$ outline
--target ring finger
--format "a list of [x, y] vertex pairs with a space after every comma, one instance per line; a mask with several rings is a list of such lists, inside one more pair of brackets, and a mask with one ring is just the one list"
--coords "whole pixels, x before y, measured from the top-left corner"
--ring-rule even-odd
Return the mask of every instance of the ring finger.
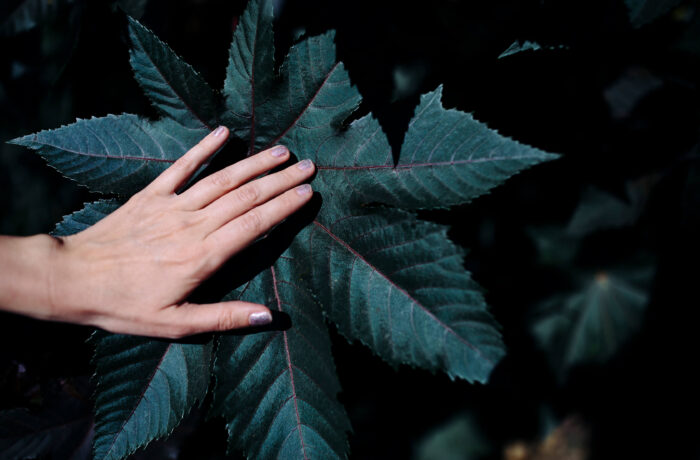
[[299, 162], [281, 171], [250, 182], [226, 194], [212, 203], [202, 210], [208, 215], [206, 222], [211, 231], [216, 230], [235, 218], [283, 193], [311, 177], [314, 171], [314, 164], [308, 159]]

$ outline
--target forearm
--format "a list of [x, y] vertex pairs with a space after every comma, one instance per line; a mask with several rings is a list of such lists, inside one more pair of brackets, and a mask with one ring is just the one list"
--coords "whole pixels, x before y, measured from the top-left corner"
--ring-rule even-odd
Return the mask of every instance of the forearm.
[[0, 236], [0, 293], [0, 309], [41, 319], [54, 319], [54, 308], [51, 290], [56, 254], [61, 244], [59, 240], [45, 234], [28, 237], [16, 237]]

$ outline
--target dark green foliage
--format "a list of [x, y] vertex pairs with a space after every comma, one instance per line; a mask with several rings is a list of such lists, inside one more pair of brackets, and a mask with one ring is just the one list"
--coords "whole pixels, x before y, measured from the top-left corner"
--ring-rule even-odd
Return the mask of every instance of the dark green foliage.
[[[249, 154], [275, 144], [286, 144], [294, 154], [314, 160], [318, 171], [313, 187], [322, 200], [321, 211], [278, 253], [263, 240], [254, 246], [260, 257], [245, 259], [261, 265], [241, 287], [233, 283], [227, 298], [260, 302], [285, 315], [292, 323], [276, 331], [249, 331], [220, 335], [214, 367], [215, 383], [213, 413], [227, 419], [230, 446], [254, 458], [342, 458], [347, 455], [348, 418], [336, 399], [339, 390], [324, 316], [336, 324], [346, 339], [364, 343], [391, 365], [406, 364], [484, 383], [505, 352], [499, 331], [475, 282], [463, 268], [463, 252], [448, 241], [445, 227], [422, 221], [406, 210], [445, 208], [471, 201], [527, 167], [557, 157], [501, 136], [462, 111], [442, 108], [441, 88], [422, 96], [396, 161], [384, 132], [371, 114], [345, 124], [362, 100], [341, 63], [336, 62], [332, 32], [304, 40], [292, 47], [278, 71], [274, 69], [271, 1], [252, 0], [234, 32], [222, 101], [197, 73], [137, 21], [130, 19], [131, 63], [137, 80], [163, 118], [154, 122], [130, 114], [83, 120], [68, 126], [27, 136], [13, 141], [37, 150], [54, 168], [96, 191], [129, 195], [137, 192], [215, 126], [222, 123], [247, 144]], [[97, 388], [96, 458], [121, 458], [168, 432], [206, 394], [211, 346], [159, 341], [100, 333], [94, 338]], [[96, 222], [118, 206], [118, 201], [100, 201], [65, 219], [56, 230], [62, 234], [74, 233]]]
[[629, 14], [630, 20], [635, 27], [640, 27], [653, 21], [673, 8], [681, 3], [681, 0], [624, 0], [629, 10]]
[[40, 410], [16, 409], [0, 411], [0, 460], [18, 460], [40, 458], [63, 460], [82, 460], [90, 457], [90, 444], [93, 432], [92, 424], [93, 420], [84, 382], [80, 381], [58, 383], [53, 381], [49, 383], [40, 398], [43, 402]]
[[540, 346], [547, 351], [553, 368], [562, 378], [569, 369], [578, 364], [603, 362], [610, 358], [641, 326], [648, 296], [645, 288], [651, 279], [652, 271], [647, 269], [616, 273], [601, 272], [581, 282], [580, 289], [574, 292], [556, 296], [544, 302], [539, 308], [533, 328], [533, 332]]

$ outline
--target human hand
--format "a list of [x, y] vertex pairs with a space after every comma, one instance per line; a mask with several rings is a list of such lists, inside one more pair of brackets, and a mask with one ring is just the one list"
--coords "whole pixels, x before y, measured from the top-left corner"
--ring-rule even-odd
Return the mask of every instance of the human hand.
[[270, 323], [271, 315], [265, 306], [239, 301], [202, 305], [187, 303], [187, 296], [227, 260], [307, 203], [312, 195], [311, 186], [302, 183], [312, 176], [315, 166], [307, 159], [276, 173], [256, 178], [287, 161], [290, 152], [284, 147], [278, 146], [254, 155], [204, 178], [179, 195], [175, 193], [212, 154], [223, 145], [228, 135], [228, 129], [220, 127], [201, 141], [145, 188], [112, 214], [80, 233], [59, 239], [53, 254], [49, 279], [50, 319], [96, 326], [111, 332], [174, 338], [209, 331], [219, 331]]

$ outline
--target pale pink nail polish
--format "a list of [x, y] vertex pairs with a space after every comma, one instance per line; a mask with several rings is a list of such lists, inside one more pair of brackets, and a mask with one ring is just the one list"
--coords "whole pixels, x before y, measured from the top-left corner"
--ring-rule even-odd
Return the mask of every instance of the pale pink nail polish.
[[285, 146], [279, 145], [277, 146], [276, 146], [270, 150], [270, 154], [274, 157], [278, 157], [277, 158], [285, 156], [287, 154], [288, 150]]
[[225, 127], [223, 126], [219, 126], [213, 131], [213, 135], [216, 137], [217, 137], [221, 136], [224, 132], [225, 131]]
[[272, 317], [270, 313], [266, 311], [261, 312], [256, 312], [249, 315], [249, 322], [250, 326], [260, 326], [270, 324], [272, 321]]
[[298, 195], [305, 195], [312, 192], [312, 187], [308, 184], [303, 184], [295, 188]]
[[313, 167], [313, 163], [308, 159], [306, 159], [302, 161], [298, 163], [297, 162], [297, 167], [301, 170], [309, 170]]

